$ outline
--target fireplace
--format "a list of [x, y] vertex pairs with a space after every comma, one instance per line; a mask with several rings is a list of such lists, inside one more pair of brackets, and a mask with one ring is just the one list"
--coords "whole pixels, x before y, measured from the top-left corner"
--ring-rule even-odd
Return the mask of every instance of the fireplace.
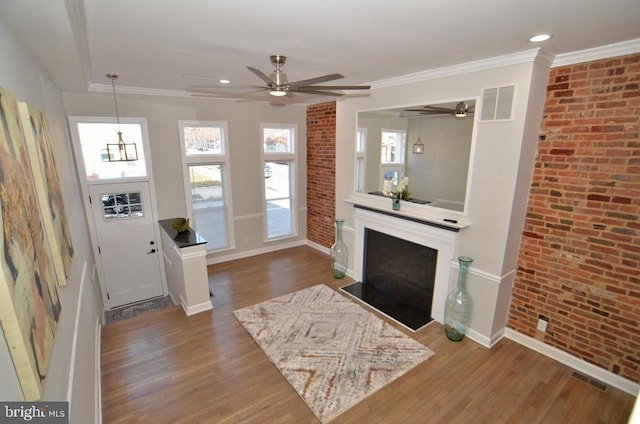
[[[355, 213], [355, 238], [354, 269], [358, 283], [342, 288], [348, 293], [370, 305], [414, 331], [420, 328], [432, 319], [442, 323], [444, 316], [444, 306], [448, 290], [450, 269], [454, 254], [457, 235], [457, 229], [418, 220], [405, 216], [371, 210], [356, 206]], [[399, 310], [400, 316], [393, 316]]]
[[398, 238], [369, 228], [365, 228], [364, 243], [363, 281], [344, 287], [344, 290], [415, 331], [431, 321], [431, 309], [438, 251], [429, 247]]

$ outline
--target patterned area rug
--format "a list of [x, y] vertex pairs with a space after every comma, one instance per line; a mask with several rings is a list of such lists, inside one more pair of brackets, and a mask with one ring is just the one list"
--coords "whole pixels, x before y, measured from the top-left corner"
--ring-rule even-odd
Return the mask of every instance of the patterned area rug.
[[236, 317], [278, 369], [298, 393], [321, 422], [326, 423], [346, 410], [432, 356], [434, 352], [383, 321], [357, 304], [324, 285], [318, 285], [245, 308], [234, 311]]

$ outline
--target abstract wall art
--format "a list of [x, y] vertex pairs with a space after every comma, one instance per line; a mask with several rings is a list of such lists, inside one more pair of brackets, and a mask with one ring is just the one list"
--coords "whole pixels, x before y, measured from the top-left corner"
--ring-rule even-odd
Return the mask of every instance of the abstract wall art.
[[21, 101], [18, 105], [20, 117], [30, 162], [32, 175], [40, 207], [42, 220], [52, 256], [58, 283], [61, 286], [65, 285], [69, 275], [73, 253], [73, 247], [68, 228], [61, 188], [52, 149], [51, 137], [46, 116], [38, 110]]
[[33, 182], [24, 135], [19, 116], [18, 105], [12, 93], [0, 87], [0, 215], [2, 219], [2, 228], [0, 232], [0, 322], [24, 396], [27, 402], [41, 398], [43, 385], [48, 369], [61, 309], [61, 305], [58, 297], [56, 276], [38, 205], [37, 196]]

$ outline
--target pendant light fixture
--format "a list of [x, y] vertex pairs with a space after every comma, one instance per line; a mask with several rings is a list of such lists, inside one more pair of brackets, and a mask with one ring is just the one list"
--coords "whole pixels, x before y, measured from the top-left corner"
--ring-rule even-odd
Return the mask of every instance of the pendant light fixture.
[[419, 136], [417, 140], [413, 145], [413, 154], [423, 154], [424, 152], [424, 145], [421, 141], [421, 139]]
[[136, 161], [138, 160], [137, 147], [135, 143], [125, 143], [122, 137], [122, 133], [120, 129], [120, 122], [118, 110], [115, 86], [115, 81], [119, 76], [116, 74], [106, 74], [107, 77], [111, 79], [117, 123], [118, 127], [118, 143], [107, 143], [108, 162]]

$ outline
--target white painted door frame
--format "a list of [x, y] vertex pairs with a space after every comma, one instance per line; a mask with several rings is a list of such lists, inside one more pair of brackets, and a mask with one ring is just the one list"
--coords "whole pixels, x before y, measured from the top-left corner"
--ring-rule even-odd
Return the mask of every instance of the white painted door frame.
[[[80, 116], [69, 116], [68, 120], [78, 175], [85, 213], [85, 218], [89, 232], [94, 258], [94, 273], [98, 274], [104, 310], [112, 309], [107, 294], [107, 288], [104, 283], [104, 272], [100, 258], [98, 239], [92, 216], [92, 206], [90, 202], [89, 187], [91, 183], [87, 181], [78, 128], [78, 123], [116, 123], [116, 117]], [[147, 182], [149, 186], [151, 207], [154, 218], [157, 224], [158, 214], [152, 166], [147, 122], [146, 118], [121, 118], [120, 123], [125, 124], [140, 124], [141, 128], [147, 177], [141, 177], [118, 179], [101, 180], [102, 183], [107, 183]], [[166, 275], [162, 260], [161, 262], [160, 271], [162, 282], [162, 289], [164, 294], [168, 294]], [[162, 252], [161, 239], [158, 234], [156, 241], [158, 251]], [[105, 145], [109, 136], [105, 135]], [[113, 134], [114, 140], [117, 135]]]

